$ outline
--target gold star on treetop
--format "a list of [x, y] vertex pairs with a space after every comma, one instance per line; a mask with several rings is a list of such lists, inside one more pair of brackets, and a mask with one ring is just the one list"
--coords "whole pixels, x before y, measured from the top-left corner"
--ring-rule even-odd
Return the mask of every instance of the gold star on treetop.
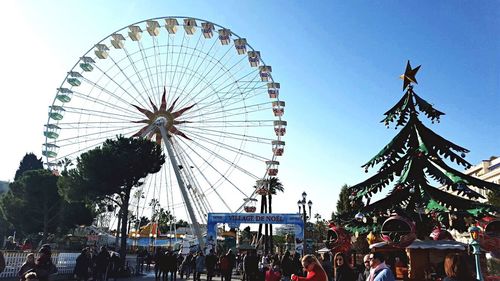
[[400, 76], [401, 79], [403, 79], [403, 92], [411, 83], [415, 83], [418, 84], [417, 80], [416, 80], [415, 76], [421, 66], [421, 65], [413, 69], [411, 68], [410, 61], [408, 60], [406, 68], [405, 73]]

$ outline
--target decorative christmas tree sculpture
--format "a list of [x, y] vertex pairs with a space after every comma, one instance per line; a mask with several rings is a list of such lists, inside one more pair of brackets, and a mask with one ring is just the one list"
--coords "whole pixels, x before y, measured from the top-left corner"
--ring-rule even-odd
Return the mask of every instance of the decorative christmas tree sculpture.
[[[500, 185], [484, 181], [462, 173], [450, 167], [442, 160], [446, 159], [467, 168], [471, 166], [464, 158], [468, 150], [453, 143], [436, 134], [422, 123], [419, 119], [419, 111], [425, 114], [432, 122], [439, 122], [440, 118], [444, 113], [438, 110], [415, 93], [412, 84], [417, 82], [415, 76], [420, 66], [413, 69], [408, 61], [405, 73], [402, 75], [404, 96], [390, 110], [385, 113], [385, 118], [381, 121], [388, 127], [395, 121], [395, 127], [403, 127], [397, 135], [374, 157], [363, 166], [366, 172], [377, 164], [382, 163], [379, 170], [375, 175], [360, 183], [349, 188], [352, 200], [362, 198], [367, 199], [367, 203], [356, 216], [357, 221], [347, 225], [353, 230], [364, 232], [379, 228], [385, 218], [392, 213], [396, 213], [415, 222], [418, 236], [422, 238], [429, 235], [434, 226], [442, 226], [446, 228], [453, 228], [462, 231], [466, 230], [466, 225], [479, 218], [497, 211], [493, 206], [481, 203], [476, 199], [485, 198], [473, 189], [472, 186], [481, 189], [500, 190]], [[370, 204], [370, 200], [373, 194], [377, 193], [391, 184], [392, 188], [384, 198]]]

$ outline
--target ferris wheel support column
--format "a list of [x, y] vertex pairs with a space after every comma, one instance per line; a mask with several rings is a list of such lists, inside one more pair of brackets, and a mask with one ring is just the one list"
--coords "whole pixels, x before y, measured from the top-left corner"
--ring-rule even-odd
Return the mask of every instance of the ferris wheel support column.
[[179, 166], [175, 157], [172, 149], [171, 144], [168, 138], [167, 132], [165, 128], [165, 124], [166, 120], [164, 118], [160, 118], [154, 123], [160, 131], [171, 162], [178, 184], [180, 188], [181, 194], [185, 203], [196, 235], [201, 249], [205, 246], [201, 230], [196, 217], [188, 195], [186, 189], [185, 185], [181, 178]]

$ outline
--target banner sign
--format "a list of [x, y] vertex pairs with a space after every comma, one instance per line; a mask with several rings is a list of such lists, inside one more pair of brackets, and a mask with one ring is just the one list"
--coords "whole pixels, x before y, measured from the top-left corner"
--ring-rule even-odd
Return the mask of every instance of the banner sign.
[[291, 224], [295, 225], [295, 250], [301, 252], [303, 251], [304, 230], [304, 223], [301, 214], [269, 214], [247, 213], [210, 213], [208, 214], [206, 243], [208, 252], [211, 249], [215, 249], [215, 243], [217, 235], [217, 224], [222, 223], [227, 223], [231, 227], [239, 227], [240, 224]]

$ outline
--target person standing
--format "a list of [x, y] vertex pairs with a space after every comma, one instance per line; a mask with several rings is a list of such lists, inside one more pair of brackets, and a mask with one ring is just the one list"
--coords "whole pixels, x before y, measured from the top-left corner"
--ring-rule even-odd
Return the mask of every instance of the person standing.
[[243, 269], [245, 274], [246, 280], [247, 281], [256, 281], [257, 275], [259, 270], [258, 269], [258, 258], [256, 255], [254, 250], [250, 250], [244, 258], [243, 261]]
[[205, 266], [205, 256], [204, 256], [202, 251], [199, 251], [196, 257], [195, 264], [195, 272], [194, 281], [201, 281], [201, 273], [204, 272]]
[[205, 263], [207, 271], [207, 281], [212, 281], [212, 279], [215, 273], [215, 269], [217, 262], [217, 258], [214, 253], [214, 251], [212, 248], [209, 253], [206, 257], [205, 259]]
[[346, 255], [343, 253], [339, 252], [335, 254], [334, 261], [335, 277], [335, 281], [355, 281], [355, 275], [353, 270], [350, 266], [347, 261]]
[[232, 269], [230, 263], [231, 263], [229, 258], [227, 254], [226, 255], [222, 255], [219, 261], [220, 266], [221, 280], [222, 281], [229, 281], [230, 279], [231, 271]]
[[282, 275], [278, 264], [275, 261], [275, 264], [274, 262], [265, 273], [265, 281], [280, 281]]
[[444, 262], [444, 268], [446, 276], [442, 281], [471, 281], [475, 280], [472, 275], [472, 273], [469, 268], [468, 264], [465, 260], [465, 257], [461, 255], [455, 253], [451, 253], [446, 256]]
[[371, 268], [369, 277], [366, 281], [395, 281], [395, 279], [393, 274], [391, 270], [385, 263], [385, 259], [382, 253], [378, 252], [377, 252], [370, 254], [369, 259]]
[[366, 281], [368, 278], [370, 274], [370, 268], [369, 254], [368, 254], [364, 256], [363, 259], [364, 270], [359, 273], [357, 281]]
[[326, 272], [325, 272], [320, 263], [315, 256], [308, 254], [310, 255], [305, 255], [302, 259], [302, 266], [307, 273], [307, 277], [302, 277], [295, 274], [292, 274], [291, 279], [294, 281], [326, 281], [328, 280]]
[[75, 279], [81, 281], [79, 280], [87, 281], [89, 278], [89, 273], [91, 265], [90, 254], [88, 248], [84, 248], [83, 250], [82, 248], [81, 254], [77, 257], [75, 267], [73, 272]]
[[26, 279], [25, 275], [30, 272], [32, 272], [35, 267], [35, 258], [33, 253], [29, 253], [26, 257], [26, 261], [23, 264], [18, 272], [18, 276], [20, 279], [20, 281], [22, 281], [26, 280]]
[[107, 280], [107, 272], [110, 260], [110, 256], [109, 252], [105, 246], [101, 246], [100, 251], [95, 258], [95, 269], [96, 277], [98, 281], [103, 281]]
[[321, 264], [327, 275], [329, 281], [333, 281], [333, 268], [330, 253], [328, 252], [326, 252], [321, 254]]
[[290, 252], [287, 250], [284, 254], [281, 259], [281, 267], [282, 271], [283, 281], [290, 281], [290, 277], [292, 273], [294, 273], [292, 261], [290, 256]]
[[4, 270], [6, 266], [5, 261], [5, 259], [3, 254], [0, 250], [0, 272], [1, 274]]
[[227, 281], [231, 281], [232, 276], [232, 272], [235, 266], [236, 262], [236, 257], [230, 248], [227, 253], [227, 256], [229, 260], [230, 268], [227, 277], [228, 278]]
[[42, 245], [41, 249], [39, 251], [39, 256], [35, 263], [35, 267], [34, 270], [39, 280], [40, 281], [48, 281], [51, 274], [57, 273], [57, 269], [53, 263], [52, 264], [51, 255], [51, 249], [49, 245], [45, 244], [46, 245]]

